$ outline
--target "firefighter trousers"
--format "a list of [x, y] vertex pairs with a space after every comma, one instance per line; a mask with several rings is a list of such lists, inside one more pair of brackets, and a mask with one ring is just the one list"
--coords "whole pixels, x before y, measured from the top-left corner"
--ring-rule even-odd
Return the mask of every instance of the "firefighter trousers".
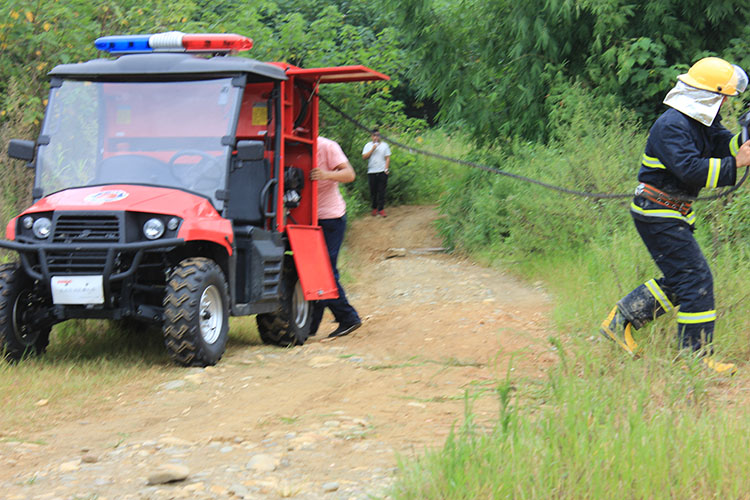
[[679, 219], [653, 218], [649, 220], [634, 216], [635, 225], [638, 232], [656, 264], [663, 274], [661, 278], [649, 280], [635, 289], [617, 303], [618, 308], [637, 330], [657, 317], [679, 306], [677, 317], [678, 327], [678, 338], [681, 348], [698, 350], [711, 343], [716, 315], [714, 297], [713, 277], [708, 264], [693, 234], [693, 228], [687, 223]]

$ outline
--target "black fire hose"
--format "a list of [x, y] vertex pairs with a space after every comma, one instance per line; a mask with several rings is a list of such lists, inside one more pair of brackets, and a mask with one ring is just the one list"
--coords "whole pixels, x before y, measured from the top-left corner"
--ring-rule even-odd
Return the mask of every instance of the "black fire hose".
[[[570, 189], [554, 185], [520, 175], [508, 172], [492, 167], [465, 160], [454, 158], [409, 146], [401, 143], [381, 133], [381, 137], [389, 143], [404, 149], [409, 152], [435, 158], [446, 161], [475, 168], [540, 186], [549, 189], [571, 195], [595, 199], [619, 199], [632, 198], [633, 194], [594, 193], [590, 192]], [[747, 179], [750, 172], [750, 167], [747, 167], [742, 179], [733, 186], [729, 187], [714, 195], [702, 197], [692, 200], [676, 198], [682, 201], [694, 201], [699, 200], [704, 201], [715, 200], [727, 196], [739, 188]], [[336, 106], [320, 94], [319, 99], [334, 111], [359, 128], [369, 133], [373, 130], [357, 120]], [[750, 109], [737, 119], [742, 128], [741, 133], [742, 144], [748, 140], [748, 127], [750, 127]]]

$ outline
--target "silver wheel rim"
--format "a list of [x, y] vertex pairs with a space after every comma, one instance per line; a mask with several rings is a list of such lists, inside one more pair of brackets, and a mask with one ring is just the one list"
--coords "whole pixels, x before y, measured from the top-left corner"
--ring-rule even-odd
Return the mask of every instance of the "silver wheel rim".
[[305, 300], [303, 292], [299, 281], [297, 281], [292, 299], [292, 304], [295, 324], [298, 328], [302, 328], [307, 322], [310, 311], [310, 306], [309, 302]]
[[213, 344], [218, 338], [220, 334], [223, 322], [223, 311], [221, 295], [217, 287], [213, 285], [209, 285], [203, 292], [200, 301], [200, 329], [203, 339], [209, 344]]

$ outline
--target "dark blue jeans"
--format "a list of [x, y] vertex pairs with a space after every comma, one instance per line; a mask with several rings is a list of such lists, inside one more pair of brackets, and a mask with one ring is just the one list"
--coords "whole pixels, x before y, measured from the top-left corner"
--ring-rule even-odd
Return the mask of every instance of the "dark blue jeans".
[[324, 237], [328, 251], [333, 272], [339, 294], [339, 298], [315, 301], [312, 308], [312, 317], [311, 336], [317, 332], [326, 306], [330, 309], [336, 321], [343, 326], [349, 326], [361, 322], [356, 310], [349, 304], [344, 290], [339, 281], [339, 273], [337, 267], [337, 262], [339, 251], [343, 242], [346, 226], [346, 214], [342, 217], [335, 219], [320, 219], [319, 224], [323, 230]]

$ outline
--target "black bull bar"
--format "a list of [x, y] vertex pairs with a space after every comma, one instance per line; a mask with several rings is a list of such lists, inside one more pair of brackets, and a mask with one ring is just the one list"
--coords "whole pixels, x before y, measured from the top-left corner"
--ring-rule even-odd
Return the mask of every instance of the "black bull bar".
[[[105, 265], [102, 270], [103, 282], [105, 293], [109, 290], [109, 283], [127, 278], [135, 273], [146, 251], [150, 250], [180, 246], [186, 244], [183, 238], [168, 238], [159, 240], [127, 243], [92, 243], [88, 244], [72, 243], [56, 243], [24, 242], [5, 240], [0, 240], [0, 248], [4, 248], [18, 252], [25, 272], [31, 277], [42, 282], [49, 289], [51, 277], [47, 261], [47, 253], [56, 251], [67, 252], [90, 251], [106, 251]], [[117, 253], [134, 253], [133, 259], [128, 269], [111, 275]], [[34, 270], [27, 255], [37, 253], [41, 273]]]

